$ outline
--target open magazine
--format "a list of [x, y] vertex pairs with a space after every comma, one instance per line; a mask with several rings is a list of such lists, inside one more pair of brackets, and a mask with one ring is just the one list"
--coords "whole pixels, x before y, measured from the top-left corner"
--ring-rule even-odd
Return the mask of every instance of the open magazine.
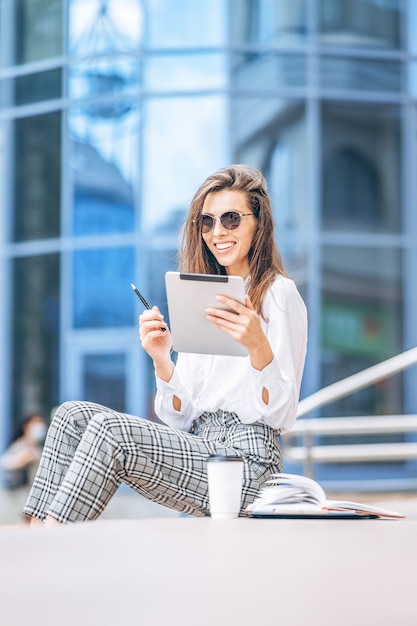
[[329, 500], [320, 484], [312, 479], [300, 475], [281, 473], [273, 475], [261, 489], [253, 503], [247, 507], [246, 511], [253, 517], [266, 517], [270, 516], [279, 517], [348, 517], [405, 518], [403, 514], [386, 509], [356, 502], [349, 501]]

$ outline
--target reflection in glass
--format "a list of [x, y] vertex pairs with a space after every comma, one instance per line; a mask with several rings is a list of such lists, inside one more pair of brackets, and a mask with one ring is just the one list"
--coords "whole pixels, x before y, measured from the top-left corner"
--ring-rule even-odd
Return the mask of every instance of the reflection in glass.
[[305, 109], [304, 103], [294, 100], [235, 98], [233, 102], [234, 114], [231, 121], [231, 137], [233, 149], [233, 160], [237, 162], [247, 162], [258, 166], [266, 175], [276, 217], [279, 235], [285, 239], [285, 233], [289, 231], [300, 233], [304, 232], [308, 226], [307, 214], [308, 206], [307, 171], [307, 155]]
[[323, 198], [323, 225], [325, 229], [344, 230], [357, 230], [373, 232], [398, 232], [401, 225], [401, 166], [399, 112], [397, 108], [389, 106], [343, 105], [328, 104], [323, 106], [322, 126], [323, 130], [322, 144]]
[[174, 0], [159, 0], [155, 2], [151, 0], [145, 0], [144, 4], [146, 19], [146, 25], [147, 43], [150, 47], [159, 48], [218, 46], [225, 43], [226, 3], [222, 0]]
[[92, 114], [91, 110], [82, 108], [71, 110], [68, 115], [68, 122], [70, 133], [70, 164], [72, 169], [73, 191], [73, 234], [78, 235], [117, 232], [131, 232], [135, 227], [135, 191], [138, 176], [139, 124], [138, 112], [130, 102], [131, 110], [123, 115], [106, 118]]
[[15, 44], [15, 60], [16, 64], [28, 63], [45, 59], [61, 56], [63, 52], [63, 16], [64, 4], [63, 0], [17, 0], [15, 4], [15, 18], [16, 30], [14, 38]]
[[18, 258], [13, 261], [13, 284], [14, 288], [13, 309], [11, 316], [13, 327], [12, 343], [13, 365], [13, 415], [18, 417], [29, 411], [38, 410], [48, 416], [52, 408], [58, 404], [59, 392], [59, 288], [60, 258], [57, 254]]
[[[91, 112], [104, 118], [121, 115], [129, 111], [132, 103], [122, 96], [133, 93], [138, 90], [139, 74], [139, 66], [137, 60], [126, 57], [114, 57], [110, 59], [102, 58], [97, 60], [81, 62], [69, 68], [68, 83], [69, 96], [74, 99], [91, 98], [98, 98], [86, 105]], [[109, 99], [112, 95], [117, 97]]]
[[233, 59], [232, 76], [232, 86], [237, 89], [243, 89], [246, 91], [258, 91], [263, 90], [270, 91], [277, 88], [288, 87], [297, 87], [304, 86], [306, 81], [306, 66], [305, 57], [300, 55], [285, 55], [267, 52], [265, 53], [250, 53], [242, 55], [235, 55]]
[[401, 20], [404, 3], [400, 0], [390, 0], [386, 2], [377, 2], [373, 0], [319, 0], [319, 14], [321, 38], [321, 42], [347, 46], [363, 46], [381, 48], [399, 48], [401, 44]]
[[[323, 279], [321, 336], [323, 355], [322, 387], [401, 352], [402, 342], [401, 330], [402, 308], [401, 255], [399, 251], [385, 248], [364, 248], [324, 247], [322, 255], [322, 275]], [[394, 413], [402, 413], [401, 398], [401, 383], [398, 377], [385, 382], [353, 395], [330, 406], [325, 411], [325, 415]]]
[[82, 376], [84, 384], [83, 395], [83, 400], [98, 403], [120, 412], [126, 412], [126, 386], [127, 370], [126, 355], [122, 353], [120, 354], [100, 354], [87, 354], [83, 356], [83, 369]]
[[123, 178], [120, 171], [115, 165], [104, 160], [93, 147], [85, 143], [73, 141], [71, 146], [74, 171], [73, 222], [73, 234], [78, 235], [95, 234], [117, 232], [128, 232], [134, 230], [134, 200], [132, 187]]
[[131, 103], [123, 98], [108, 99], [112, 96], [122, 96], [137, 91], [139, 80], [139, 63], [133, 54], [137, 49], [142, 37], [142, 12], [140, 2], [132, 0], [72, 0], [69, 13], [69, 48], [70, 54], [83, 60], [69, 64], [69, 96], [74, 99], [91, 98], [102, 98], [88, 105], [91, 114], [105, 118], [121, 116], [130, 110]]
[[231, 0], [231, 39], [234, 44], [262, 44], [289, 45], [302, 42], [306, 36], [307, 24], [307, 4], [306, 0], [279, 1], [275, 0]]
[[214, 53], [186, 55], [182, 54], [158, 55], [147, 55], [145, 70], [145, 89], [163, 92], [168, 91], [194, 91], [226, 87], [227, 70], [224, 55]]
[[95, 250], [81, 250], [73, 252], [73, 328], [111, 328], [127, 326], [131, 326], [134, 320], [134, 302], [130, 285], [134, 280], [134, 248], [103, 248]]
[[55, 237], [60, 235], [61, 170], [60, 166], [61, 152], [61, 112], [47, 114], [15, 120], [14, 189], [14, 204], [12, 213], [14, 221], [13, 240], [18, 241], [24, 241]]
[[[173, 213], [185, 212], [195, 191], [208, 174], [215, 171], [224, 164], [227, 136], [226, 128], [227, 112], [225, 99], [218, 96], [153, 99], [147, 101], [144, 116], [146, 120], [143, 130], [143, 152], [146, 156], [143, 162], [143, 205], [145, 209], [142, 216], [144, 229], [164, 228], [165, 222], [172, 220]], [[174, 232], [172, 225], [169, 226], [171, 237], [177, 237], [178, 231]]]
[[322, 88], [341, 89], [349, 89], [361, 91], [400, 92], [402, 89], [402, 66], [400, 62], [394, 61], [381, 61], [365, 59], [358, 59], [326, 56], [320, 59], [320, 84]]
[[48, 71], [19, 76], [14, 79], [15, 97], [15, 104], [18, 105], [28, 104], [34, 102], [53, 99], [61, 97], [61, 93], [62, 69], [56, 69]]
[[93, 54], [102, 54], [132, 51], [140, 45], [143, 33], [143, 19], [142, 2], [138, 0], [69, 0], [69, 11], [68, 42], [69, 54], [73, 56], [82, 57]]

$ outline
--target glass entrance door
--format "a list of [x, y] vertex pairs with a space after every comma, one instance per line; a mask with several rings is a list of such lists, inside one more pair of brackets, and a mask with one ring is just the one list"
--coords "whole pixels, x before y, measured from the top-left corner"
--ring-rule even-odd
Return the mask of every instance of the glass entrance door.
[[[87, 332], [74, 333], [68, 349], [68, 362], [67, 377], [63, 382], [65, 399], [76, 399], [94, 402], [108, 406], [118, 411], [131, 413], [146, 417], [145, 408], [145, 389], [144, 360], [138, 341], [132, 341], [132, 332], [91, 331]], [[135, 380], [139, 384], [132, 384]]]

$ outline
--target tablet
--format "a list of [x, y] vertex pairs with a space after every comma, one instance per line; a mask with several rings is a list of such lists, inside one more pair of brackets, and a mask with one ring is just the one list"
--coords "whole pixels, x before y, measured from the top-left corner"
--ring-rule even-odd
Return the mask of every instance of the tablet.
[[226, 333], [207, 320], [205, 309], [209, 307], [227, 308], [216, 300], [216, 295], [220, 294], [228, 296], [242, 303], [245, 303], [245, 289], [243, 277], [236, 276], [201, 274], [194, 274], [175, 272], [167, 272], [165, 276], [170, 329], [173, 341], [173, 349], [178, 352], [182, 352], [234, 356], [246, 356], [248, 353], [247, 349], [236, 341]]
[[329, 520], [333, 519], [354, 520], [373, 519], [377, 519], [378, 515], [368, 514], [362, 514], [351, 511], [324, 511], [326, 512], [308, 513], [289, 513], [291, 512], [283, 513], [259, 513], [253, 512], [249, 514], [249, 518], [262, 519], [310, 519]]

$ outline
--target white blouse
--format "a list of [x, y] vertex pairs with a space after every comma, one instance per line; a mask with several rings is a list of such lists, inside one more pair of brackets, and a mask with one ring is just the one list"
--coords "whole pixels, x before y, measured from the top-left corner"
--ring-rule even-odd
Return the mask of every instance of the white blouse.
[[[155, 401], [155, 412], [164, 423], [183, 430], [189, 430], [193, 421], [206, 411], [222, 410], [236, 413], [243, 423], [263, 422], [283, 433], [289, 430], [295, 421], [307, 344], [307, 315], [304, 303], [293, 281], [283, 276], [278, 276], [265, 297], [263, 309], [266, 321], [261, 319], [262, 326], [274, 353], [274, 360], [261, 371], [253, 369], [249, 357], [239, 357], [179, 353], [174, 373], [168, 383], [156, 378], [157, 390]], [[173, 407], [174, 394], [181, 400], [181, 411], [176, 411]], [[262, 394], [264, 387], [268, 392], [268, 404], [263, 403]]]

